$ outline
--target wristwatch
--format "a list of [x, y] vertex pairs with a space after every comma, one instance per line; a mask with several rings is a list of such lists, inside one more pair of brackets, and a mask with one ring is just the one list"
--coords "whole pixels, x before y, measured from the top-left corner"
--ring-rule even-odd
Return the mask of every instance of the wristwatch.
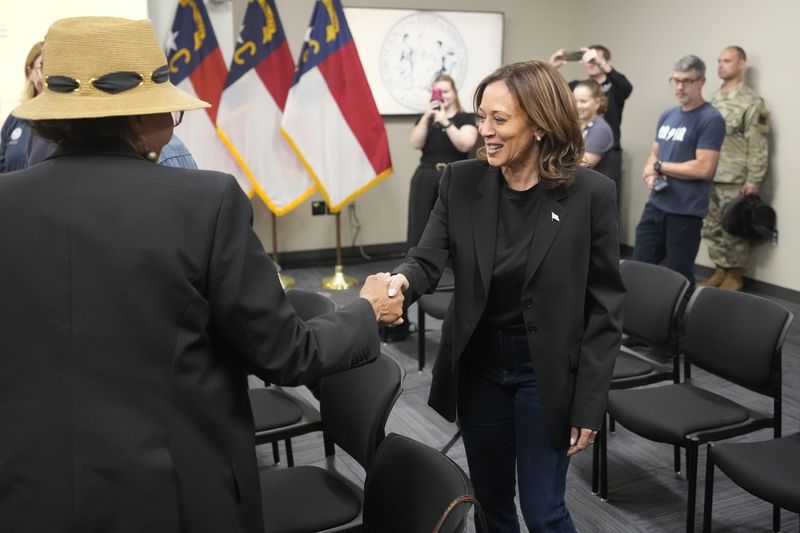
[[662, 161], [660, 160], [656, 160], [653, 164], [653, 168], [656, 172], [660, 174], [661, 173]]

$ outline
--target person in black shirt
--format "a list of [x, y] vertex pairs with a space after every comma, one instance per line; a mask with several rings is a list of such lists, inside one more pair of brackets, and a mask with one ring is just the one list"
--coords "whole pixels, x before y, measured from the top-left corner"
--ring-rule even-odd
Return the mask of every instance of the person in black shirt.
[[449, 163], [467, 158], [478, 138], [478, 134], [473, 115], [462, 110], [454, 80], [449, 75], [441, 74], [435, 80], [432, 87], [432, 97], [427, 109], [419, 118], [411, 132], [409, 139], [412, 146], [422, 151], [420, 163], [411, 179], [408, 210], [407, 245], [409, 249], [417, 245], [425, 227], [438, 195], [438, 183], [444, 167]]
[[[607, 161], [604, 165], [605, 174], [616, 182], [619, 188], [621, 173], [621, 160], [620, 129], [623, 111], [625, 103], [633, 91], [633, 86], [626, 76], [613, 68], [611, 61], [611, 53], [608, 48], [602, 45], [593, 45], [579, 49], [584, 53], [581, 61], [589, 77], [600, 84], [607, 98], [607, 109], [603, 117], [611, 128], [614, 135], [614, 146], [606, 157]], [[566, 63], [563, 48], [553, 53], [548, 62], [555, 67], [559, 68]], [[572, 80], [569, 84], [570, 88], [574, 90], [580, 80]]]
[[403, 292], [408, 303], [435, 289], [446, 266], [451, 262], [456, 290], [443, 322], [440, 348], [432, 374], [429, 405], [450, 421], [459, 420], [471, 478], [491, 532], [520, 532], [514, 494], [518, 482], [521, 511], [529, 531], [576, 531], [564, 499], [569, 457], [590, 446], [602, 422], [615, 358], [620, 342], [624, 288], [619, 272], [619, 247], [614, 183], [597, 172], [581, 166], [584, 144], [574, 99], [563, 77], [544, 61], [530, 61], [503, 66], [479, 83], [475, 99], [483, 146], [477, 150], [477, 158], [448, 164], [439, 183], [439, 196], [422, 237], [390, 277], [389, 296]]

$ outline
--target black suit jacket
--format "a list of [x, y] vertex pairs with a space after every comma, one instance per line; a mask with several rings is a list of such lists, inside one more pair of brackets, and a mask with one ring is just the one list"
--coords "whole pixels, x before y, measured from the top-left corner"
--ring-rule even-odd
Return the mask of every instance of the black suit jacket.
[[[530, 247], [519, 305], [523, 315], [540, 396], [551, 440], [556, 447], [566, 447], [571, 426], [599, 429], [606, 404], [608, 390], [621, 335], [621, 320], [624, 289], [619, 272], [619, 247], [614, 183], [590, 169], [581, 168], [576, 171], [573, 185], [565, 190], [544, 190], [535, 234]], [[499, 170], [476, 160], [449, 164], [440, 182], [440, 195], [418, 247], [412, 249], [396, 271], [405, 274], [410, 283], [406, 298], [409, 303], [434, 288], [447, 262], [451, 258], [455, 277], [454, 296], [444, 322], [440, 352], [434, 367], [429, 404], [450, 421], [455, 421], [459, 362], [486, 306], [494, 260], [499, 198], [502, 176]]]
[[146, 161], [122, 143], [110, 143], [91, 152], [60, 152], [43, 163], [0, 178], [0, 505], [0, 530], [11, 532], [263, 532], [251, 412], [246, 389], [246, 374], [253, 373], [272, 383], [295, 384], [369, 360], [380, 350], [373, 308], [363, 298], [335, 313], [302, 323], [286, 300], [274, 267], [251, 228], [251, 205], [231, 175], [162, 167]]

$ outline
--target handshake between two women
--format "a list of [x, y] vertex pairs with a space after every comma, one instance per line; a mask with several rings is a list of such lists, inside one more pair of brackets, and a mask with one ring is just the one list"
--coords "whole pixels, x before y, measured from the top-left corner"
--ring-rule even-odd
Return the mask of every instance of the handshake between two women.
[[386, 326], [397, 326], [403, 323], [403, 307], [404, 299], [403, 292], [409, 284], [404, 275], [393, 275], [381, 272], [368, 276], [358, 296], [367, 300], [373, 308], [378, 324]]

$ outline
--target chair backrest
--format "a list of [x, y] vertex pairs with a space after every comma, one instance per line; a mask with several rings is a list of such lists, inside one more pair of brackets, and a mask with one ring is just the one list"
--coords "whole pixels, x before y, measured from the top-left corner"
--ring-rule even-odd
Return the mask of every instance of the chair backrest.
[[319, 293], [312, 291], [300, 289], [291, 289], [286, 292], [287, 299], [298, 315], [303, 321], [307, 321], [315, 317], [334, 311], [336, 306], [333, 300]]
[[[431, 533], [446, 511], [462, 497], [474, 495], [470, 480], [460, 467], [440, 451], [401, 435], [390, 434], [384, 440], [377, 452], [373, 466], [366, 478], [363, 513], [363, 532], [368, 533]], [[469, 505], [459, 505], [454, 507], [439, 529], [440, 533], [464, 531]]]
[[368, 473], [376, 450], [383, 439], [385, 425], [391, 410], [402, 390], [403, 369], [393, 358], [384, 354], [371, 363], [343, 371], [323, 378], [320, 383], [320, 411], [326, 439], [330, 439], [358, 462]]
[[758, 296], [716, 288], [702, 287], [695, 292], [687, 308], [687, 319], [685, 339], [685, 351], [686, 361], [753, 391], [773, 396], [780, 391], [782, 346], [793, 317], [789, 311], [779, 304]]
[[670, 340], [678, 310], [685, 293], [689, 286], [688, 280], [681, 274], [662, 266], [630, 260], [621, 260], [620, 265], [620, 272], [627, 291], [624, 307], [623, 332], [654, 346], [666, 345]]

